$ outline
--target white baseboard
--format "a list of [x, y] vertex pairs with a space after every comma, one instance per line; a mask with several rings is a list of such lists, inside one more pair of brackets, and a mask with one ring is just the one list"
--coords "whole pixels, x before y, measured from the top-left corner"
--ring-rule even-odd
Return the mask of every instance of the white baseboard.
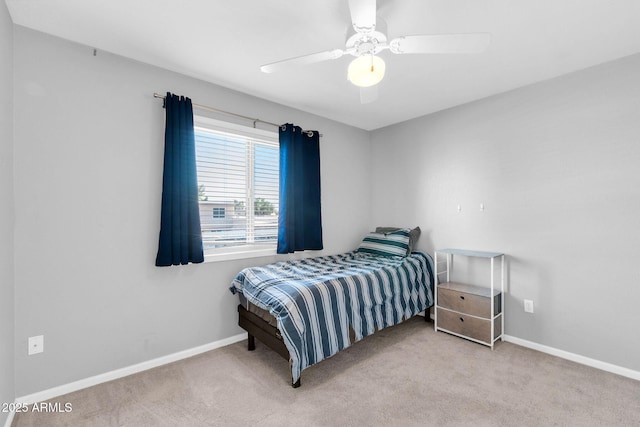
[[5, 422], [4, 426], [7, 427], [11, 427], [11, 425], [13, 421], [15, 413], [15, 411], [12, 411], [8, 413], [8, 417]]
[[512, 336], [504, 335], [504, 340], [511, 343], [525, 347], [555, 356], [581, 364], [619, 375], [636, 380], [640, 380], [640, 372], [601, 361], [565, 351]]
[[[247, 333], [243, 333], [228, 338], [161, 357], [126, 367], [94, 376], [84, 379], [31, 394], [16, 398], [16, 403], [21, 403], [30, 404], [47, 400], [82, 389], [117, 379], [190, 357], [222, 347], [247, 339]], [[11, 420], [14, 415], [10, 415]], [[10, 426], [10, 423], [5, 426]]]

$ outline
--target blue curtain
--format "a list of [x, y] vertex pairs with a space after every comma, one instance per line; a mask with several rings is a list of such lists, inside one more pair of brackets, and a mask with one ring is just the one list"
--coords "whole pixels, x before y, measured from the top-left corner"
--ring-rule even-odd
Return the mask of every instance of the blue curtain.
[[307, 250], [323, 250], [321, 215], [320, 176], [319, 133], [315, 131], [304, 131], [299, 127], [289, 124], [280, 127], [279, 137], [280, 153], [280, 193], [278, 239], [277, 253], [281, 254]]
[[159, 237], [159, 246], [155, 266], [166, 266], [193, 263], [200, 263], [204, 261], [199, 213], [197, 176], [195, 154], [195, 145], [192, 104], [190, 99], [167, 93], [165, 99], [166, 121], [161, 216], [161, 227]]

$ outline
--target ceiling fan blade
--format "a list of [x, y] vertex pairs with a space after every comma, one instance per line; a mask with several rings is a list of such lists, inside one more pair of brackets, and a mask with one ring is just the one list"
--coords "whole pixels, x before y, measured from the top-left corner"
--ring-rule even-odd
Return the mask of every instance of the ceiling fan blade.
[[376, 21], [376, 0], [349, 0], [349, 7], [353, 26], [355, 31], [360, 33], [364, 33], [372, 31], [375, 29]]
[[368, 104], [373, 102], [378, 99], [379, 92], [378, 91], [378, 85], [374, 85], [372, 86], [364, 87], [360, 87], [360, 100], [361, 104]]
[[472, 33], [468, 34], [453, 34], [431, 35], [421, 35], [405, 36], [393, 39], [389, 44], [390, 50], [394, 53], [398, 54], [413, 53], [479, 53], [485, 50], [489, 45], [491, 38], [490, 33]]
[[337, 50], [326, 51], [302, 56], [288, 59], [261, 66], [260, 70], [265, 73], [270, 73], [282, 70], [287, 68], [306, 65], [318, 62], [340, 58], [345, 53], [340, 49], [335, 49]]

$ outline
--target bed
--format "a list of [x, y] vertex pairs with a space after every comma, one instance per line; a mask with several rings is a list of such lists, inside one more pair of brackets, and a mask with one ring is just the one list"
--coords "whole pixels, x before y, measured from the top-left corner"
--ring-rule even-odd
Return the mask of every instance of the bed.
[[[243, 269], [235, 278], [230, 289], [232, 293], [239, 295], [239, 325], [248, 332], [248, 350], [255, 350], [255, 337], [290, 362], [292, 387], [299, 387], [301, 371], [333, 355], [377, 331], [402, 322], [429, 308], [433, 303], [433, 263], [430, 256], [422, 252], [412, 250], [410, 229], [394, 229], [390, 232], [375, 232], [367, 235], [357, 250], [341, 254], [288, 261]], [[425, 320], [429, 320], [428, 311]]]

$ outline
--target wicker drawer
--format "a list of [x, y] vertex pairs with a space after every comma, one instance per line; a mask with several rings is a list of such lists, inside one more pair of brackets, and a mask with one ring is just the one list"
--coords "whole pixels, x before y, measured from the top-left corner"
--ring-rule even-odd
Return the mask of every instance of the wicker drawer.
[[[437, 317], [438, 329], [442, 329], [487, 343], [491, 343], [491, 320], [485, 319], [437, 307]], [[494, 337], [498, 337], [501, 333], [501, 323], [498, 318], [494, 325]]]
[[[459, 312], [489, 319], [491, 316], [491, 308], [490, 289], [475, 286], [456, 283], [449, 283], [438, 286], [438, 306]], [[496, 316], [501, 312], [501, 300], [499, 292], [494, 291], [494, 307]]]

